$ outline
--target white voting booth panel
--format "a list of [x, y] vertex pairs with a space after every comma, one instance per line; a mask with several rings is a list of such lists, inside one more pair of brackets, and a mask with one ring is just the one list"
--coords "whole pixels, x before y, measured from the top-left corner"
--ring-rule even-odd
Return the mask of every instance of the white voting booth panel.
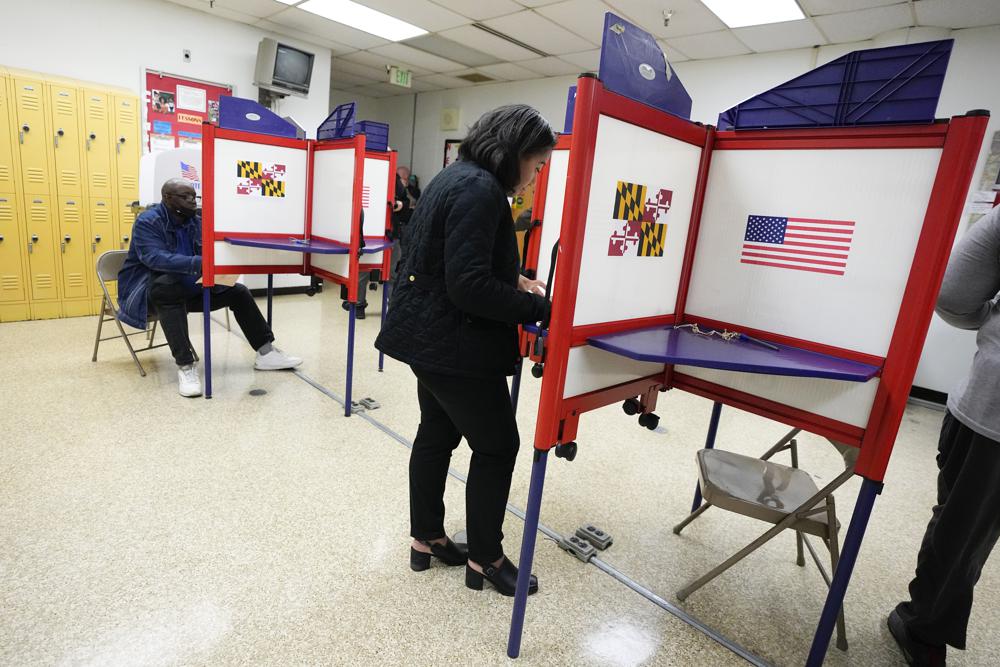
[[[217, 235], [228, 233], [283, 233], [301, 238], [305, 234], [307, 175], [307, 150], [222, 139], [216, 139], [214, 147], [214, 230]], [[232, 246], [218, 239], [215, 243], [215, 266], [236, 265], [280, 265], [297, 266], [303, 263], [302, 253]], [[266, 169], [271, 165], [284, 166], [284, 196], [262, 196], [261, 191], [241, 192], [238, 166], [239, 162], [258, 162]]]
[[[830, 149], [826, 150], [720, 150], [713, 155], [684, 318], [696, 322], [701, 318], [725, 322], [738, 330], [750, 328], [879, 357], [887, 356], [941, 154], [940, 149]], [[679, 372], [864, 429], [867, 424], [879, 382], [877, 377], [865, 383], [726, 372], [677, 366]], [[851, 240], [835, 243], [818, 231], [803, 232], [807, 243], [849, 248], [828, 252], [832, 265], [813, 265], [792, 260], [772, 266], [742, 263], [749, 216], [758, 216], [854, 222]], [[843, 275], [788, 268], [784, 266], [835, 266]]]
[[[570, 150], [554, 150], [549, 163], [544, 205], [543, 210], [536, 212], [534, 217], [542, 221], [537, 266], [536, 279], [544, 281], [548, 280], [548, 274], [550, 269], [552, 248], [559, 238], [564, 206], [567, 175]], [[549, 286], [550, 293], [553, 286]]]
[[[674, 314], [687, 239], [702, 148], [668, 136], [603, 115], [599, 117], [588, 206], [586, 216], [581, 264], [575, 307], [574, 326], [662, 316]], [[611, 255], [612, 239], [626, 224], [617, 208], [623, 183], [644, 186], [645, 197], [631, 203], [641, 209], [662, 192], [669, 192], [669, 206], [656, 221], [666, 226], [661, 256]], [[563, 397], [569, 397], [654, 374], [665, 369], [662, 363], [626, 362], [620, 357], [591, 348], [573, 348], [569, 354]], [[579, 224], [577, 217], [567, 210], [563, 216], [565, 224]], [[540, 255], [540, 265], [545, 254], [544, 243]]]
[[[712, 158], [686, 308], [688, 319], [706, 318], [881, 357], [886, 356], [925, 215], [940, 156], [940, 149], [830, 149], [826, 150], [719, 150]], [[853, 238], [848, 242], [829, 241], [833, 236], [819, 232], [805, 232], [801, 241], [815, 246], [850, 247], [846, 250], [825, 250], [831, 261], [847, 263], [841, 275], [741, 263], [741, 257], [749, 215], [853, 222]]]
[[[363, 198], [363, 204], [368, 203], [363, 207], [364, 215], [364, 236], [370, 237], [385, 238], [386, 232], [387, 202], [394, 197], [394, 192], [391, 197], [388, 191], [389, 177], [389, 160], [366, 157], [364, 161], [363, 188], [366, 194]], [[363, 264], [381, 264], [383, 257], [383, 252], [363, 255]]]
[[180, 178], [189, 182], [194, 188], [200, 202], [202, 194], [201, 188], [202, 168], [202, 153], [201, 149], [185, 148], [178, 148], [170, 150], [144, 154], [140, 160], [139, 179], [139, 204], [147, 208], [161, 201], [161, 188], [166, 181], [173, 178]]
[[[355, 148], [314, 151], [314, 175], [312, 222], [312, 236], [347, 244], [351, 242], [352, 207], [354, 182]], [[350, 255], [332, 255], [314, 254], [311, 258], [312, 266], [345, 277], [349, 275]]]

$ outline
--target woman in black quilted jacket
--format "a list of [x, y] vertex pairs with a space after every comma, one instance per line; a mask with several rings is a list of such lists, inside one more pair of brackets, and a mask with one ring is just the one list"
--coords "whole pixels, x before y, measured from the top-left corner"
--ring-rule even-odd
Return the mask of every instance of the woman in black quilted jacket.
[[[375, 347], [410, 366], [416, 377], [421, 419], [410, 458], [411, 569], [418, 571], [428, 569], [432, 555], [449, 565], [466, 565], [466, 586], [481, 591], [484, 579], [505, 595], [513, 595], [518, 569], [504, 556], [502, 527], [519, 441], [507, 383], [518, 357], [517, 324], [546, 320], [551, 305], [540, 295], [545, 284], [522, 276], [508, 196], [528, 186], [549, 158], [557, 137], [538, 111], [526, 105], [508, 105], [486, 113], [474, 124], [460, 146], [459, 160], [437, 175], [425, 189], [408, 225], [407, 254], [397, 275], [387, 316]], [[447, 538], [444, 527], [444, 492], [451, 455], [464, 435], [472, 451], [466, 493], [467, 556]], [[537, 581], [532, 577], [531, 593], [537, 591]]]

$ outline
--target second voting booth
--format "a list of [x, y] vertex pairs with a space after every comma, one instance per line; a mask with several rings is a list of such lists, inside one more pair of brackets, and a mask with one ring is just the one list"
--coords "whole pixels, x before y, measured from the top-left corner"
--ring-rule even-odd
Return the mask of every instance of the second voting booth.
[[392, 243], [387, 237], [397, 155], [383, 146], [370, 147], [363, 133], [347, 138], [315, 141], [295, 138], [295, 127], [250, 100], [223, 97], [220, 109], [220, 125], [204, 124], [203, 166], [203, 272], [205, 335], [206, 399], [212, 396], [209, 301], [216, 276], [230, 274], [265, 274], [269, 276], [267, 319], [271, 324], [271, 275], [278, 273], [316, 275], [346, 287], [350, 308], [348, 328], [345, 413], [350, 416], [355, 320], [359, 274], [377, 269], [381, 280], [389, 277]]
[[[884, 124], [721, 131], [689, 121], [608, 88], [617, 72], [606, 74], [602, 57], [602, 80], [587, 74], [578, 79], [571, 136], [562, 136], [541, 179], [527, 266], [550, 284], [552, 320], [524, 335], [524, 350], [543, 372], [518, 583], [508, 647], [509, 656], [518, 657], [548, 453], [573, 460], [580, 417], [598, 407], [627, 402], [647, 428], [656, 428], [655, 406], [661, 391], [682, 390], [708, 398], [716, 404], [709, 430], [713, 437], [721, 405], [729, 405], [860, 449], [855, 472], [864, 479], [807, 663], [822, 664], [872, 507], [881, 487], [958, 224], [988, 118], [985, 111], [924, 124]], [[606, 28], [635, 28], [609, 14]]]

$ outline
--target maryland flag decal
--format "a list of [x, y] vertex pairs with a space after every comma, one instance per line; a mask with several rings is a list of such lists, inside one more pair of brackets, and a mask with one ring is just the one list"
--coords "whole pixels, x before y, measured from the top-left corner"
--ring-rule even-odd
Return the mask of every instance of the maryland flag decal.
[[664, 188], [651, 190], [646, 185], [617, 181], [613, 214], [614, 223], [609, 241], [608, 256], [660, 257], [664, 255], [667, 227], [666, 216], [672, 203], [672, 191]]
[[282, 164], [263, 164], [258, 162], [239, 160], [237, 164], [237, 174], [236, 193], [240, 195], [274, 197], [285, 197], [285, 180], [286, 166]]

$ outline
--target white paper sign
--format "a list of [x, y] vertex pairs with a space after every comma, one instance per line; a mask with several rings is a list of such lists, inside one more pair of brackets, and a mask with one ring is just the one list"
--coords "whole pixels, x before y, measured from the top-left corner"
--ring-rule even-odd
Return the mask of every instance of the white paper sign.
[[150, 134], [150, 152], [156, 152], [168, 150], [173, 150], [175, 147], [175, 140], [172, 135]]
[[203, 89], [180, 85], [177, 85], [176, 92], [176, 108], [197, 111], [205, 114], [207, 100], [206, 91]]

